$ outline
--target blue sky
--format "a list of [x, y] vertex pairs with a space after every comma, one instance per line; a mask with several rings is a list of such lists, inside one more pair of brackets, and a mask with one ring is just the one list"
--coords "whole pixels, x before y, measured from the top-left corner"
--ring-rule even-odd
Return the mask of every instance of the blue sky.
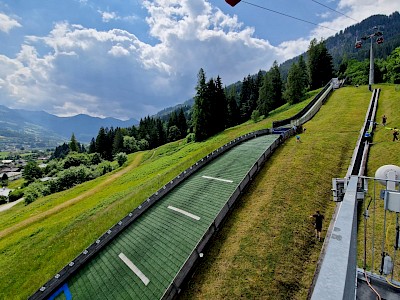
[[[42, 110], [60, 116], [72, 116], [81, 113], [99, 117], [113, 117], [121, 119], [140, 118], [154, 114], [163, 109], [183, 102], [194, 96], [198, 70], [203, 67], [208, 79], [219, 75], [225, 85], [240, 81], [249, 74], [254, 74], [260, 69], [269, 70], [275, 60], [280, 63], [306, 51], [312, 38], [326, 38], [345, 28], [374, 14], [391, 14], [400, 8], [397, 0], [277, 0], [273, 1], [249, 0], [231, 7], [223, 0], [156, 0], [152, 1], [134, 0], [28, 0], [0, 1], [0, 104], [13, 108], [32, 110]], [[259, 6], [305, 20], [318, 25], [308, 24], [255, 6]], [[346, 15], [340, 14], [327, 8], [323, 4]]]

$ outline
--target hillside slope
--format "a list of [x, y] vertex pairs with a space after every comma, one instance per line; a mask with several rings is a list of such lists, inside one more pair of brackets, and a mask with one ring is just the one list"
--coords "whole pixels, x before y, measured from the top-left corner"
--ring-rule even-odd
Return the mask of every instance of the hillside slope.
[[324, 235], [334, 209], [334, 204], [331, 200], [331, 178], [336, 177], [344, 177], [364, 119], [371, 95], [365, 87], [357, 89], [349, 87], [335, 91], [317, 115], [305, 125], [306, 131], [301, 137], [302, 143], [296, 143], [294, 138], [289, 139], [269, 160], [223, 229], [213, 241], [214, 245], [205, 254], [206, 258], [182, 294], [181, 299], [306, 299], [322, 244], [315, 239], [310, 215], [319, 209], [326, 217], [323, 234]]
[[[291, 139], [273, 155], [240, 203], [230, 219], [214, 241], [215, 245], [205, 253], [205, 259], [183, 296], [192, 299], [259, 298], [268, 299], [267, 295], [274, 295], [274, 299], [296, 298], [304, 299], [312, 277], [321, 244], [315, 244], [311, 221], [308, 216], [318, 208], [326, 213], [327, 221], [334, 208], [330, 200], [331, 178], [344, 176], [368, 105], [371, 94], [364, 88], [344, 88], [335, 92], [314, 119], [306, 124], [307, 132], [301, 135], [302, 144]], [[0, 299], [25, 299], [98, 237], [156, 190], [199, 159], [225, 143], [245, 133], [263, 128], [270, 127], [273, 120], [286, 118], [297, 112], [308, 103], [303, 102], [256, 124], [251, 122], [229, 129], [205, 142], [187, 144], [182, 141], [165, 145], [155, 150], [128, 156], [132, 170], [110, 180], [108, 175], [66, 191], [40, 199], [28, 206], [18, 205], [6, 212], [0, 213], [0, 250], [2, 257], [0, 264], [5, 279], [0, 282]], [[23, 225], [24, 220], [44, 214], [55, 207], [81, 195], [85, 196], [48, 216]], [[136, 155], [143, 155], [139, 162]]]
[[[222, 133], [202, 143], [187, 143], [183, 140], [165, 145], [153, 150], [129, 155], [128, 167], [133, 169], [109, 181], [115, 173], [106, 175], [80, 185], [68, 190], [39, 199], [27, 206], [21, 203], [6, 211], [0, 213], [0, 267], [3, 276], [0, 282], [0, 299], [25, 299], [79, 254], [89, 245], [153, 193], [178, 174], [215, 149], [241, 135], [257, 130], [270, 127], [273, 120], [289, 117], [302, 109], [311, 99], [290, 107], [286, 105], [276, 114], [267, 119], [255, 124], [251, 122], [226, 130]], [[122, 172], [126, 169], [118, 169], [116, 173]], [[138, 163], [137, 156], [142, 156]]]

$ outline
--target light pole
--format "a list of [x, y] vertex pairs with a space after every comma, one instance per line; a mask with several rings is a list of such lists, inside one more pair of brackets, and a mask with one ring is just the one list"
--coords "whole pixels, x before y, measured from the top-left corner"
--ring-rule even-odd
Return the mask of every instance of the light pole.
[[372, 39], [371, 37], [370, 50], [370, 60], [369, 77], [369, 91], [372, 91], [372, 84], [374, 84], [374, 63], [373, 46]]
[[[383, 43], [383, 32], [376, 30], [379, 29], [375, 26], [374, 28], [375, 32], [369, 35], [367, 35], [361, 38], [361, 39], [365, 41], [369, 38], [371, 42], [370, 49], [370, 58], [369, 77], [369, 90], [372, 91], [372, 84], [374, 84], [374, 60], [373, 47], [373, 43], [372, 39], [377, 36], [376, 43], [379, 44]], [[361, 46], [361, 42], [357, 42], [356, 44], [356, 48], [360, 48]]]

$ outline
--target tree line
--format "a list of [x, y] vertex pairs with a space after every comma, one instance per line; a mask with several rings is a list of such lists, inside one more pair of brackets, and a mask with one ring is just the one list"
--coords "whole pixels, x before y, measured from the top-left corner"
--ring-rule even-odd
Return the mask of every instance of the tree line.
[[[35, 160], [28, 161], [23, 171], [24, 183], [21, 189], [16, 189], [11, 192], [9, 196], [11, 201], [19, 198], [24, 197], [25, 204], [29, 204], [38, 198], [68, 189], [76, 185], [96, 178], [110, 172], [116, 168], [115, 164], [101, 158], [98, 153], [80, 153], [73, 151], [75, 140], [71, 137], [71, 141], [68, 145], [70, 152], [64, 158], [52, 159], [44, 167], [40, 167]], [[120, 167], [127, 159], [126, 154], [120, 153], [115, 156]]]
[[332, 59], [327, 50], [323, 41], [319, 42], [313, 40], [310, 44], [307, 63], [302, 58], [290, 68], [287, 82], [283, 82], [276, 60], [269, 71], [259, 71], [255, 76], [247, 75], [240, 84], [234, 84], [224, 88], [221, 77], [207, 79], [205, 72], [201, 67], [198, 76], [194, 105], [189, 113], [185, 113], [182, 108], [174, 111], [166, 118], [148, 116], [140, 120], [139, 125], [126, 128], [107, 128], [101, 127], [96, 138], [92, 139], [87, 149], [76, 140], [73, 134], [69, 145], [65, 143], [54, 150], [53, 158], [64, 158], [70, 151], [77, 152], [98, 153], [102, 159], [111, 161], [118, 152], [131, 153], [142, 150], [152, 149], [164, 144], [187, 137], [188, 141], [201, 141], [225, 129], [245, 122], [255, 116], [268, 116], [269, 112], [288, 102], [292, 104], [303, 100], [306, 91], [324, 86], [331, 78], [333, 73]]
[[216, 81], [212, 78], [207, 81], [204, 70], [200, 68], [196, 90], [195, 103], [193, 107], [193, 117], [192, 122], [195, 141], [201, 141], [227, 128], [252, 119], [256, 120], [260, 116], [267, 117], [270, 112], [286, 103], [294, 104], [303, 100], [307, 91], [319, 88], [327, 84], [333, 75], [332, 57], [329, 53], [323, 41], [318, 42], [315, 38], [310, 44], [307, 54], [307, 63], [302, 56], [298, 62], [292, 64], [286, 82], [282, 79], [276, 60], [268, 72], [259, 71], [254, 77], [249, 75], [243, 79], [239, 91], [236, 85], [232, 85], [223, 92], [221, 79], [218, 75]]
[[[385, 83], [400, 84], [400, 47], [396, 47], [392, 52], [386, 59], [382, 59], [382, 58], [374, 60], [374, 83]], [[369, 77], [370, 61], [371, 60], [367, 59], [360, 61], [353, 59], [349, 59], [342, 62], [339, 68], [338, 75], [339, 78], [346, 78], [347, 83], [354, 85], [366, 85], [369, 81]]]

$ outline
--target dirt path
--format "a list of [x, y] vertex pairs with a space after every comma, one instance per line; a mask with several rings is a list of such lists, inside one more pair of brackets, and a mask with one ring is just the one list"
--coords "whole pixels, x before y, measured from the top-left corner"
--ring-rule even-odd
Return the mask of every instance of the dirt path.
[[73, 205], [86, 197], [93, 195], [105, 186], [109, 185], [112, 182], [121, 176], [135, 168], [140, 163], [144, 153], [139, 153], [135, 158], [133, 162], [129, 165], [120, 171], [112, 175], [105, 180], [94, 188], [85, 192], [78, 196], [69, 200], [50, 209], [28, 218], [10, 227], [0, 231], [0, 238], [6, 237], [5, 236], [21, 229], [28, 226], [33, 223], [39, 221], [52, 215], [68, 207]]
[[7, 210], [20, 202], [23, 201], [23, 198], [18, 200], [17, 201], [8, 203], [0, 206], [0, 212], [3, 211]]

